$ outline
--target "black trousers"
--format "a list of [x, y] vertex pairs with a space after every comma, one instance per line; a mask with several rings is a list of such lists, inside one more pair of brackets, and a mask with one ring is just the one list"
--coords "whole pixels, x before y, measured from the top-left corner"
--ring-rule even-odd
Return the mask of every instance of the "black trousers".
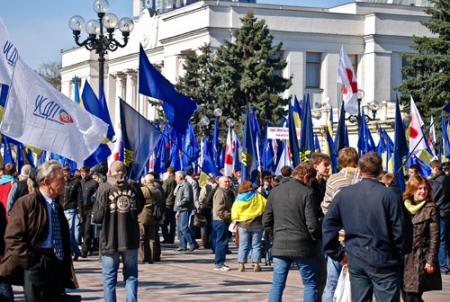
[[173, 243], [175, 238], [176, 228], [175, 212], [174, 212], [172, 207], [167, 207], [165, 208], [164, 219], [164, 223], [161, 227], [162, 231], [162, 233], [165, 243]]
[[152, 263], [156, 261], [160, 261], [161, 252], [160, 241], [158, 232], [159, 228], [159, 224], [155, 225], [146, 225], [139, 222], [140, 234], [140, 241], [139, 248], [138, 259], [140, 263]]
[[27, 302], [58, 302], [62, 301], [62, 295], [64, 294], [63, 275], [63, 262], [56, 258], [55, 256], [37, 253], [36, 255], [35, 262], [30, 268], [24, 271], [24, 294]]
[[82, 227], [81, 227], [83, 240], [81, 253], [86, 255], [86, 254], [92, 250], [94, 227], [91, 223], [91, 218], [92, 220], [91, 214], [91, 210], [83, 212], [83, 222]]
[[212, 219], [212, 215], [211, 211], [203, 211], [203, 213], [202, 213], [205, 217], [207, 222], [205, 226], [203, 226], [200, 228], [201, 232], [201, 236], [203, 248], [207, 249], [211, 248], [211, 237]]

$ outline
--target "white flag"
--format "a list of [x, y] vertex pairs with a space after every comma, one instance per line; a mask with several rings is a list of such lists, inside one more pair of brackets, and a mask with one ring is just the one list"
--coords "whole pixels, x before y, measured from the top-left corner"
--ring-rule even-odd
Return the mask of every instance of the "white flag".
[[410, 114], [409, 137], [409, 151], [410, 153], [414, 152], [414, 154], [418, 154], [424, 150], [427, 150], [427, 142], [423, 134], [422, 127], [424, 123], [412, 97], [411, 96], [410, 103]]
[[[12, 55], [12, 49], [16, 49], [13, 43], [9, 40], [6, 30], [0, 20], [0, 43], [8, 43], [7, 51], [5, 51], [5, 44], [0, 44], [0, 49], [2, 49], [0, 63], [3, 76], [10, 76], [4, 80], [10, 83], [9, 92], [5, 113], [0, 129], [2, 133], [24, 144], [48, 151], [73, 160], [80, 164], [91, 155], [105, 138], [108, 125], [98, 118], [88, 112], [58, 91], [43, 79], [21, 60], [19, 56]], [[10, 71], [12, 66], [12, 73], [4, 72], [5, 70]]]
[[283, 149], [283, 151], [278, 162], [275, 173], [276, 175], [280, 175], [282, 167], [287, 166], [291, 166], [291, 161], [289, 158], [288, 144], [285, 143]]
[[234, 157], [237, 145], [237, 136], [235, 132], [229, 128], [227, 138], [225, 151], [224, 166], [224, 174], [225, 176], [229, 176], [231, 177], [234, 170], [234, 166], [236, 159]]
[[345, 111], [352, 115], [358, 114], [357, 91], [358, 91], [357, 84], [357, 80], [356, 75], [353, 69], [352, 63], [347, 55], [344, 51], [343, 47], [341, 47], [340, 57], [338, 71], [338, 83], [342, 85], [342, 91], [343, 95], [344, 107]]

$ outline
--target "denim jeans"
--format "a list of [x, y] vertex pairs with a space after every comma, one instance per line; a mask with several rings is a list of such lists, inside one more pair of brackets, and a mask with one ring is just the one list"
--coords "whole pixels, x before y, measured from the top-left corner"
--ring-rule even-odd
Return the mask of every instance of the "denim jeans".
[[189, 211], [181, 211], [178, 220], [178, 224], [179, 248], [185, 249], [186, 247], [186, 243], [188, 243], [190, 248], [193, 248], [197, 246], [197, 244], [192, 235], [190, 226], [189, 225], [189, 221], [191, 212]]
[[218, 269], [224, 265], [226, 258], [226, 254], [228, 246], [228, 229], [229, 223], [221, 221], [215, 220], [213, 220], [213, 227], [215, 234], [215, 265]]
[[64, 210], [64, 213], [69, 225], [70, 237], [71, 249], [74, 256], [76, 257], [80, 256], [80, 251], [78, 245], [79, 238], [80, 232], [80, 224], [78, 216], [78, 213], [76, 209], [70, 209], [68, 210]]
[[326, 284], [324, 292], [324, 302], [333, 302], [333, 298], [336, 288], [339, 277], [342, 269], [342, 264], [341, 266], [340, 262], [336, 261], [329, 257], [327, 257], [327, 265], [326, 272], [327, 270]]
[[318, 269], [315, 257], [287, 257], [273, 256], [273, 277], [272, 288], [269, 294], [268, 302], [281, 302], [283, 293], [285, 286], [287, 277], [292, 263], [296, 263], [302, 278], [304, 287], [304, 302], [317, 302], [321, 300], [318, 294], [317, 275], [317, 271]]
[[251, 250], [252, 263], [260, 263], [261, 259], [261, 250], [262, 244], [263, 226], [252, 228], [244, 228], [238, 227], [239, 237], [239, 246], [238, 261], [241, 263], [246, 263], [250, 250]]
[[123, 267], [123, 271], [126, 293], [126, 302], [134, 302], [138, 301], [137, 297], [138, 281], [138, 264], [137, 260], [138, 254], [138, 249], [134, 249], [123, 252], [117, 252], [113, 254], [101, 255], [103, 276], [104, 298], [105, 302], [116, 302], [116, 296], [117, 276], [120, 260], [122, 257]]
[[440, 221], [440, 243], [438, 256], [440, 268], [442, 271], [446, 271], [450, 270], [449, 263], [447, 256], [447, 252], [450, 244], [450, 217], [442, 218], [441, 216]]
[[399, 267], [387, 268], [373, 268], [356, 260], [349, 263], [350, 280], [352, 301], [359, 301], [363, 302], [368, 301], [372, 301], [372, 296], [375, 295], [376, 301], [391, 302], [400, 301], [401, 275], [401, 271]]

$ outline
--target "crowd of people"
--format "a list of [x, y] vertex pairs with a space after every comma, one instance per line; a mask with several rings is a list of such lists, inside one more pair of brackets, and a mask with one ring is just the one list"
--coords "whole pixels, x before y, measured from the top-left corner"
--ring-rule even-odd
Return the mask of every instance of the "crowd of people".
[[273, 281], [268, 298], [269, 302], [281, 301], [289, 271], [294, 265], [299, 271], [304, 285], [304, 301], [333, 301], [339, 277], [344, 266], [348, 268], [353, 301], [389, 301], [421, 301], [425, 291], [442, 289], [441, 274], [449, 273], [450, 215], [450, 165], [436, 160], [431, 161], [432, 177], [420, 176], [420, 167], [411, 166], [405, 192], [397, 187], [394, 175], [383, 171], [381, 158], [375, 153], [368, 153], [360, 158], [355, 148], [343, 148], [338, 157], [340, 172], [330, 174], [331, 160], [326, 154], [313, 153], [310, 160], [293, 168], [283, 167], [279, 176], [263, 171], [255, 182], [240, 180], [239, 174], [230, 177], [209, 174], [205, 184], [200, 185], [198, 177], [190, 167], [186, 172], [169, 167], [162, 179], [152, 173], [144, 175], [140, 182], [128, 180], [125, 164], [117, 160], [110, 165], [107, 175], [84, 166], [72, 174], [69, 168], [61, 166], [57, 161], [47, 161], [35, 170], [29, 165], [23, 166], [18, 177], [14, 164], [8, 164], [0, 172], [0, 239], [0, 301], [15, 301], [11, 285], [21, 285], [27, 302], [76, 301], [77, 297], [66, 294], [64, 290], [78, 287], [73, 262], [88, 257], [100, 257], [105, 301], [116, 301], [117, 275], [122, 262], [127, 301], [138, 301], [138, 264], [160, 262], [162, 245], [170, 249], [177, 243], [176, 252], [193, 252], [198, 249], [211, 249], [214, 254], [213, 269], [220, 272], [230, 271], [233, 267], [226, 258], [233, 241], [238, 250], [236, 269], [243, 273], [250, 268], [259, 273], [264, 265], [273, 266]]

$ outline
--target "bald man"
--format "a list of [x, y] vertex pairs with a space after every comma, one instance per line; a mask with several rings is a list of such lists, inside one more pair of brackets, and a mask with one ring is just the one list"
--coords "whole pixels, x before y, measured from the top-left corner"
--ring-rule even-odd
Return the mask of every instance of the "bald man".
[[92, 212], [92, 222], [102, 225], [101, 242], [100, 248], [101, 254], [104, 290], [104, 297], [105, 301], [116, 301], [116, 294], [117, 276], [120, 260], [122, 258], [127, 301], [136, 301], [138, 283], [137, 279], [138, 273], [137, 265], [138, 261], [139, 233], [138, 214], [143, 210], [144, 200], [141, 190], [128, 180], [126, 176], [126, 168], [122, 161], [114, 161], [111, 165], [106, 182], [100, 184], [97, 192], [96, 199]]

